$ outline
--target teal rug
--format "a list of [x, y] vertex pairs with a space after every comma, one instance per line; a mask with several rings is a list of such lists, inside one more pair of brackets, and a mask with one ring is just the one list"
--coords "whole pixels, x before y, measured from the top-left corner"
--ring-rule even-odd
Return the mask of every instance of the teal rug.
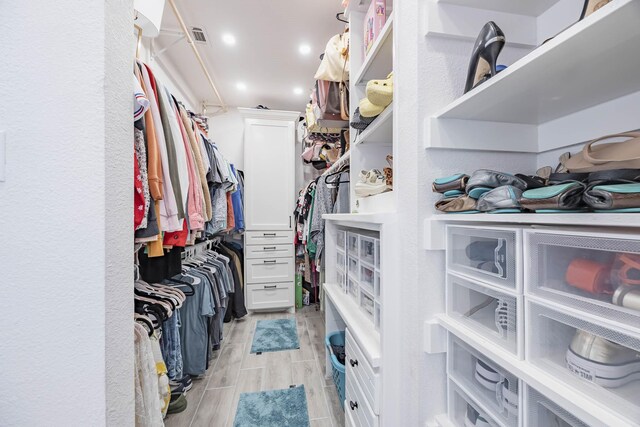
[[293, 388], [250, 393], [241, 393], [234, 422], [234, 427], [309, 427], [310, 425], [305, 392], [304, 386], [293, 387]]
[[277, 319], [275, 320], [259, 320], [257, 324], [252, 344], [251, 353], [257, 353], [278, 351], [296, 349], [300, 348], [299, 341], [295, 319]]

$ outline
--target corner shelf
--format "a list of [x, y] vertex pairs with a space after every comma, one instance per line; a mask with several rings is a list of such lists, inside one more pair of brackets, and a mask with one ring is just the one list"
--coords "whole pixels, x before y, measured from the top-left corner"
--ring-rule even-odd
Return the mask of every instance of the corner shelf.
[[364, 144], [392, 144], [393, 136], [393, 104], [390, 104], [366, 129], [359, 134], [354, 143], [355, 145]]
[[380, 367], [381, 355], [380, 334], [375, 330], [373, 322], [367, 318], [355, 301], [348, 295], [344, 293], [338, 285], [329, 283], [323, 284], [325, 294], [331, 301], [359, 344], [371, 366], [375, 368]]
[[635, 92], [640, 91], [640, 34], [640, 3], [634, 0], [616, 0], [584, 20], [574, 25], [482, 85], [457, 99], [438, 115], [436, 119], [453, 119], [538, 125]]
[[393, 65], [393, 12], [388, 17], [386, 22], [380, 33], [365, 58], [362, 66], [352, 78], [353, 85], [361, 85], [365, 84], [372, 79], [384, 79], [392, 71]]

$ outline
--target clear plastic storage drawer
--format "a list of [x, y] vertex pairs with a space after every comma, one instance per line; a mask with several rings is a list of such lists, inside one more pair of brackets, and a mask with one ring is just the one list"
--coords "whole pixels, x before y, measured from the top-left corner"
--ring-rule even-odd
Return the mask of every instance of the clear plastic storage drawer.
[[337, 230], [336, 241], [337, 247], [344, 250], [346, 247], [346, 236], [347, 234], [345, 230]]
[[348, 232], [347, 235], [347, 245], [348, 255], [353, 256], [358, 256], [358, 247], [359, 237], [357, 233], [352, 232]]
[[355, 257], [349, 255], [348, 260], [348, 272], [350, 276], [352, 276], [357, 279], [359, 278], [359, 264], [360, 266], [359, 260]]
[[456, 385], [453, 381], [448, 380], [448, 393], [449, 417], [453, 424], [457, 427], [486, 426], [496, 427], [500, 425], [495, 419], [491, 418], [489, 414], [481, 409], [461, 388]]
[[368, 291], [372, 296], [375, 292], [377, 274], [372, 267], [365, 264], [360, 264], [360, 285]]
[[354, 300], [357, 304], [359, 301], [359, 286], [358, 282], [349, 277], [348, 279], [347, 277], [348, 287], [348, 292], [353, 299], [354, 297]]
[[553, 308], [550, 302], [539, 302], [528, 299], [526, 308], [528, 328], [527, 326], [526, 356], [529, 361], [568, 385], [589, 395], [612, 411], [629, 418], [633, 426], [640, 420], [640, 344], [640, 335], [611, 324], [606, 326], [595, 318], [584, 318], [577, 312], [572, 312], [559, 306]]
[[363, 288], [361, 286], [360, 291], [360, 306], [363, 311], [371, 321], [374, 324], [374, 297]]
[[360, 236], [359, 241], [359, 257], [361, 261], [370, 265], [374, 266], [376, 258], [376, 250], [375, 239], [371, 237], [364, 236]]
[[470, 327], [477, 333], [491, 340], [505, 349], [521, 357], [522, 337], [520, 332], [522, 327], [521, 316], [522, 297], [518, 297], [480, 285], [458, 276], [449, 274], [447, 280], [447, 305], [446, 310], [448, 315]]
[[524, 395], [526, 412], [523, 414], [526, 421], [524, 425], [538, 427], [552, 426], [565, 427], [588, 427], [588, 424], [581, 421], [573, 415], [546, 397], [530, 386], [526, 385]]
[[346, 256], [344, 252], [342, 250], [338, 249], [336, 252], [336, 268], [341, 271], [345, 272], [346, 270]]
[[342, 290], [346, 292], [347, 291], [346, 286], [346, 276], [344, 272], [339, 270], [336, 273], [337, 280], [337, 284], [341, 287]]
[[487, 409], [491, 416], [502, 422], [506, 426], [518, 427], [519, 409], [521, 402], [519, 391], [520, 387], [518, 378], [481, 354], [453, 335], [449, 333], [449, 346], [447, 354], [447, 371], [450, 378]]
[[542, 297], [615, 321], [640, 328], [640, 236], [636, 235], [594, 234], [590, 233], [544, 230], [525, 231], [525, 287], [527, 294]]
[[447, 225], [447, 242], [446, 247], [447, 267], [449, 271], [461, 274], [521, 293], [522, 289], [520, 277], [519, 261], [521, 249], [521, 230], [518, 229]]

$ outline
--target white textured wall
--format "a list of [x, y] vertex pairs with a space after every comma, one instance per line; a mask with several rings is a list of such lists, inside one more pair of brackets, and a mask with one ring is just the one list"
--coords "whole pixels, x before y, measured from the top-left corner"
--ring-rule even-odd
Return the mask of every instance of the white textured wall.
[[239, 169], [244, 170], [244, 121], [238, 110], [231, 106], [226, 113], [215, 116], [209, 117], [209, 136], [212, 141], [216, 143], [225, 157]]
[[[427, 355], [423, 350], [423, 322], [444, 311], [445, 270], [444, 251], [424, 251], [423, 224], [426, 217], [435, 214], [433, 203], [439, 198], [431, 192], [431, 184], [435, 178], [458, 172], [470, 173], [482, 167], [512, 171], [534, 172], [536, 165], [535, 156], [525, 154], [478, 152], [451, 150], [424, 150], [425, 118], [432, 115], [462, 94], [472, 43], [467, 41], [438, 38], [426, 38], [423, 26], [426, 10], [426, 2], [418, 0], [404, 0], [394, 5], [395, 77], [397, 120], [395, 124], [397, 145], [394, 149], [394, 179], [398, 202], [397, 211], [398, 233], [400, 237], [399, 269], [401, 273], [395, 286], [403, 301], [396, 309], [400, 321], [397, 334], [384, 338], [385, 358], [393, 356], [393, 374], [384, 378], [398, 377], [397, 384], [384, 383], [384, 387], [401, 390], [406, 399], [402, 399], [402, 406], [393, 412], [401, 419], [385, 419], [385, 424], [413, 426], [424, 425], [438, 414], [446, 412], [446, 376], [444, 355]], [[509, 64], [526, 54], [525, 50], [511, 49], [504, 52], [499, 62]]]
[[0, 1], [0, 16], [6, 17], [0, 27], [0, 129], [7, 131], [7, 182], [0, 182], [0, 232], [4, 240], [0, 250], [2, 273], [0, 280], [0, 364], [4, 384], [0, 389], [0, 425], [23, 426], [46, 425], [131, 425], [133, 416], [132, 359], [131, 233], [132, 199], [131, 55], [130, 30], [132, 15], [131, 0], [69, 0], [64, 2], [36, 1]]

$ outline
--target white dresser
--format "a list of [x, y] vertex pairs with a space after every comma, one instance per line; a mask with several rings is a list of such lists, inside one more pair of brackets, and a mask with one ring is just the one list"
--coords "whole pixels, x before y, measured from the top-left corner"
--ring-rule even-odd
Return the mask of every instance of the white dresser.
[[295, 267], [293, 210], [295, 205], [295, 127], [299, 116], [299, 112], [247, 109], [239, 109], [244, 118], [245, 204], [245, 297], [247, 310], [277, 310], [293, 308], [295, 302], [294, 271]]

